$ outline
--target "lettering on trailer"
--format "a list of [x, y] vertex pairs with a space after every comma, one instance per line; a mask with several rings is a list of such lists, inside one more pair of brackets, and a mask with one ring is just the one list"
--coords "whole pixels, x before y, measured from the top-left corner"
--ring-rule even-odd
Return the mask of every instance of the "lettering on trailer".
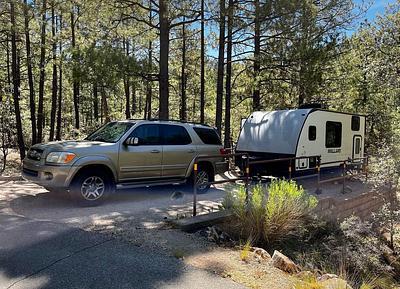
[[328, 153], [341, 153], [341, 148], [335, 148], [333, 149], [328, 149]]

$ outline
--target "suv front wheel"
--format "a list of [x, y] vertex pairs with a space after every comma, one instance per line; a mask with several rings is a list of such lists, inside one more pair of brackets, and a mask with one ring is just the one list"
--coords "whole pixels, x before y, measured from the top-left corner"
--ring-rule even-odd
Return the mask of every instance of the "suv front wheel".
[[97, 169], [95, 170], [87, 170], [82, 172], [77, 176], [72, 184], [71, 188], [70, 193], [73, 199], [83, 206], [96, 206], [100, 204], [111, 194], [112, 190], [112, 182], [109, 176], [103, 172]]

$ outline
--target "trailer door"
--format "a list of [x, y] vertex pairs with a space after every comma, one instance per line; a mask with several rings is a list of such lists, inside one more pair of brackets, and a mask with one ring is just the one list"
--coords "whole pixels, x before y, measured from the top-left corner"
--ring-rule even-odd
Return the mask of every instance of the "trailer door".
[[[360, 159], [362, 156], [362, 136], [358, 135], [357, 135], [353, 137], [353, 153], [352, 158], [359, 162], [361, 161]], [[358, 159], [360, 160], [357, 160]]]

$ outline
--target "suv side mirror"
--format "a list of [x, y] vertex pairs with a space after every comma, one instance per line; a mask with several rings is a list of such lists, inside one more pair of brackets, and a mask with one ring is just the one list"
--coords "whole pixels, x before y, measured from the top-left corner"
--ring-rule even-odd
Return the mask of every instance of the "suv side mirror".
[[125, 144], [128, 145], [133, 146], [137, 146], [139, 143], [139, 139], [136, 137], [130, 137], [126, 139]]

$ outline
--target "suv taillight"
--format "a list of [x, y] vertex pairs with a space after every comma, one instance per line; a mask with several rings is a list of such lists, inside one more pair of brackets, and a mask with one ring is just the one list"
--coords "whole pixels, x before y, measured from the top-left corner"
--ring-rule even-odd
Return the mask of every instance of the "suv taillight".
[[229, 154], [230, 153], [230, 149], [222, 148], [220, 150], [220, 154], [223, 155]]

